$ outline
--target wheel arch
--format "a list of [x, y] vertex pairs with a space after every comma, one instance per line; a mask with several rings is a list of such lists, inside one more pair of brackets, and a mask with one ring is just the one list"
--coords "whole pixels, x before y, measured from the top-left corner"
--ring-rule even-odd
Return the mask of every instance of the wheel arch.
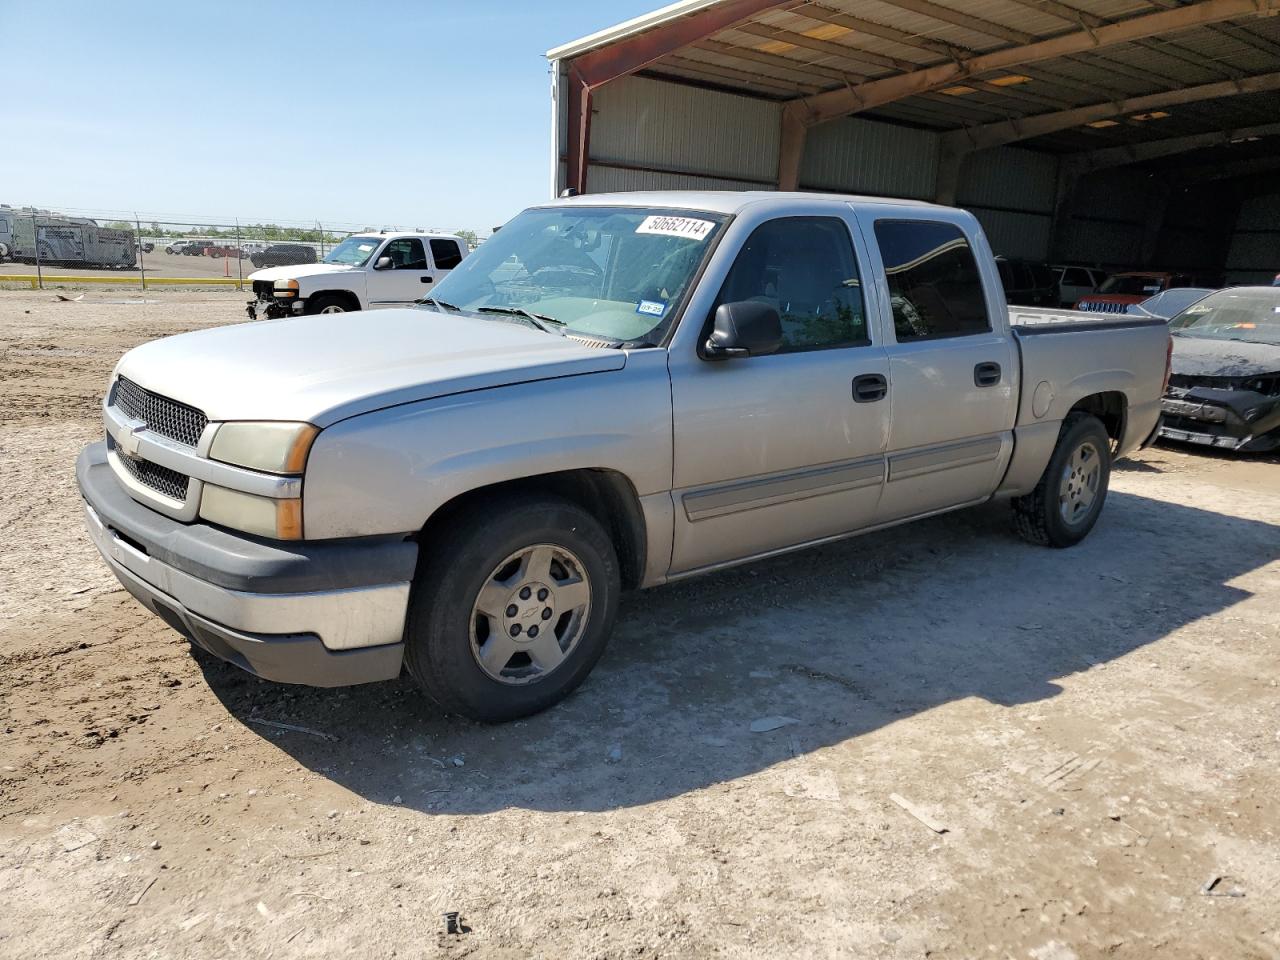
[[1113, 455], [1120, 446], [1124, 439], [1128, 415], [1128, 397], [1121, 391], [1103, 391], [1085, 396], [1076, 401], [1068, 410], [1064, 421], [1075, 413], [1084, 413], [1093, 415], [1102, 422], [1111, 441]]
[[618, 558], [622, 583], [625, 589], [637, 588], [643, 579], [648, 549], [646, 527], [639, 497], [630, 479], [619, 471], [603, 468], [578, 468], [497, 482], [458, 494], [435, 510], [418, 534], [419, 544], [429, 544], [432, 538], [487, 501], [517, 497], [534, 493], [559, 495], [585, 509], [599, 521], [609, 535]]
[[338, 289], [323, 289], [307, 296], [305, 313], [313, 313], [312, 305], [323, 298], [339, 299], [347, 305], [348, 310], [355, 312], [363, 309], [359, 297], [354, 291]]

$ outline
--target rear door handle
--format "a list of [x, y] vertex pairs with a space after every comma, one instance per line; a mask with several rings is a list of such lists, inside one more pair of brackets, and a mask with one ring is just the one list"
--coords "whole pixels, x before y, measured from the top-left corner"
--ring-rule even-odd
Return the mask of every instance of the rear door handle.
[[433, 282], [433, 277], [427, 276], [420, 277], [420, 282], [424, 284], [429, 284]]
[[974, 384], [978, 387], [987, 387], [999, 384], [1002, 378], [1002, 371], [1000, 365], [995, 362], [983, 362], [976, 365], [974, 369]]
[[888, 391], [888, 382], [885, 376], [877, 374], [868, 374], [855, 377], [852, 383], [852, 392], [854, 401], [860, 403], [876, 402], [884, 398]]

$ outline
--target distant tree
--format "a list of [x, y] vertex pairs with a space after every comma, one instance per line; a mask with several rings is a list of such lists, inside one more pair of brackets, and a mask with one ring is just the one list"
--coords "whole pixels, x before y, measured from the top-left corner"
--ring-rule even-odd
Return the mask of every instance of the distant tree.
[[476, 247], [478, 240], [478, 236], [476, 232], [471, 229], [460, 228], [455, 231], [456, 235], [466, 241], [470, 247]]

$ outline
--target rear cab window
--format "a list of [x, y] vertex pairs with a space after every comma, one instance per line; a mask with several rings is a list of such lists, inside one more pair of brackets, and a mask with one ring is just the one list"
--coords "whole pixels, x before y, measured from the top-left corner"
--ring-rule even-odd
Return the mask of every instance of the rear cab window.
[[896, 339], [899, 343], [983, 334], [992, 331], [983, 285], [977, 262], [965, 234], [954, 224], [937, 221], [885, 219], [875, 221], [874, 229], [888, 283]]
[[463, 260], [463, 254], [456, 241], [449, 239], [432, 239], [428, 240], [432, 259], [437, 269], [444, 270], [450, 270], [456, 267]]

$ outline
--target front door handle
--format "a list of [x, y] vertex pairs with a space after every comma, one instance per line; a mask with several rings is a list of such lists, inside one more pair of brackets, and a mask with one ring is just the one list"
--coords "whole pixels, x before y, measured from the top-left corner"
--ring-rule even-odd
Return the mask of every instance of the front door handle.
[[427, 276], [420, 277], [420, 282], [424, 284], [429, 284], [433, 282], [433, 277]]
[[887, 395], [888, 389], [888, 382], [885, 376], [877, 374], [869, 374], [855, 377], [852, 383], [852, 392], [854, 401], [858, 403], [866, 403], [879, 401]]
[[983, 362], [976, 365], [974, 369], [974, 384], [978, 387], [988, 387], [1000, 384], [1002, 377], [1001, 366], [995, 362]]

